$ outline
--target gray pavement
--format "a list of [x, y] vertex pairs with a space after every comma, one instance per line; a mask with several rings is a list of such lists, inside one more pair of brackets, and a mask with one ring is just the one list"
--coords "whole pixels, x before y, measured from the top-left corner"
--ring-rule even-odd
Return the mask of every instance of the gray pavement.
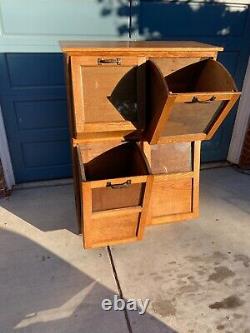
[[[151, 227], [147, 229], [143, 242], [111, 247], [111, 252], [106, 249], [83, 250], [81, 236], [75, 234], [76, 228], [72, 185], [54, 182], [52, 186], [23, 186], [13, 192], [10, 198], [0, 200], [0, 333], [22, 332], [27, 333], [95, 333], [122, 332], [211, 333], [217, 332], [232, 333], [250, 333], [250, 177], [228, 168], [205, 170], [201, 171], [201, 209], [200, 216], [197, 220]], [[122, 293], [125, 300], [132, 298], [151, 299], [146, 314], [142, 315], [132, 311], [102, 311], [101, 302], [104, 298], [113, 299], [114, 294]]]

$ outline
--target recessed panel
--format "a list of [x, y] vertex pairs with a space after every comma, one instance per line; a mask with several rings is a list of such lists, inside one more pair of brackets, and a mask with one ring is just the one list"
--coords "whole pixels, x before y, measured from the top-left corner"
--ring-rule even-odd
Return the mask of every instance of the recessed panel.
[[51, 166], [56, 166], [68, 165], [70, 160], [71, 160], [70, 155], [70, 147], [69, 142], [65, 141], [51, 141], [47, 142], [38, 142], [22, 143], [22, 150], [24, 163], [26, 168], [37, 168]]
[[17, 101], [13, 104], [15, 104], [16, 119], [19, 129], [24, 130], [47, 129], [64, 128], [68, 128], [67, 115], [67, 106], [66, 100], [58, 100], [55, 99], [51, 100], [47, 100], [43, 101], [39, 100], [25, 101]]
[[182, 143], [160, 144], [150, 146], [150, 151], [151, 169], [153, 174], [167, 174], [177, 172], [188, 172], [192, 170], [192, 146], [191, 142], [186, 142]]
[[171, 180], [165, 179], [161, 176], [155, 176], [152, 191], [152, 209], [151, 207], [152, 214], [152, 218], [171, 215], [191, 212], [192, 208], [192, 178], [182, 179], [178, 179]]
[[129, 207], [142, 206], [145, 188], [145, 183], [135, 183], [137, 184], [132, 184], [127, 187], [117, 189], [109, 187], [98, 188], [92, 189], [92, 206], [93, 212], [98, 211], [121, 208]]
[[211, 103], [177, 103], [173, 105], [170, 115], [163, 132], [163, 136], [171, 136], [188, 134], [205, 133], [209, 130], [210, 125], [213, 124], [225, 104], [226, 103], [219, 101]]
[[106, 243], [108, 244], [116, 241], [120, 241], [137, 237], [137, 230], [140, 218], [140, 214], [136, 213], [132, 214], [125, 215], [119, 216], [114, 217], [116, 218], [105, 217], [91, 220], [92, 227], [90, 232], [88, 236], [93, 245], [100, 243]]
[[[63, 86], [65, 83], [64, 77], [63, 56], [60, 54], [35, 53], [8, 53], [6, 56], [6, 62], [10, 83], [11, 88], [29, 88], [40, 87]], [[33, 91], [31, 92], [34, 94], [37, 92]]]
[[86, 123], [103, 122], [114, 122], [127, 121], [136, 122], [137, 120], [137, 71], [136, 67], [132, 68], [123, 67], [119, 66], [115, 67], [87, 67], [81, 66], [82, 76], [83, 98], [83, 105], [84, 118]]
[[[243, 32], [246, 24], [248, 11], [248, 5], [238, 3], [234, 4], [228, 4], [216, 2], [198, 2], [192, 1], [186, 2], [182, 1], [178, 2], [156, 1], [140, 0], [139, 6], [135, 7], [136, 13], [136, 19], [133, 24], [137, 23], [139, 34], [145, 38], [150, 39], [180, 39], [186, 37], [190, 39], [197, 38], [201, 39], [205, 37], [209, 38], [230, 36], [231, 37], [240, 36]], [[134, 24], [133, 28], [137, 27]]]

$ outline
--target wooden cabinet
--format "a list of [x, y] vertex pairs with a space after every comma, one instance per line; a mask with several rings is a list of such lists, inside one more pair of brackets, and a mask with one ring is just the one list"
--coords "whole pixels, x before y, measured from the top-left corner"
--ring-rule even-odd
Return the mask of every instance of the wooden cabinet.
[[76, 204], [80, 229], [83, 233], [84, 247], [88, 248], [143, 239], [144, 228], [148, 225], [191, 219], [198, 216], [199, 208], [199, 187], [200, 145], [201, 141], [210, 139], [221, 124], [239, 97], [239, 93], [230, 74], [216, 59], [217, 53], [221, 48], [196, 42], [66, 42], [61, 44], [65, 57], [68, 92], [69, 115], [72, 139], [72, 150]]

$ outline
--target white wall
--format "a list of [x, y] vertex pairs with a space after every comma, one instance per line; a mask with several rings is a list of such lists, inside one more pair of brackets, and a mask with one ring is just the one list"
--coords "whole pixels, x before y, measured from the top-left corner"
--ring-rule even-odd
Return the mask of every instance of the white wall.
[[[120, 6], [120, 1], [114, 0], [109, 0], [108, 3], [109, 12], [105, 11], [105, 3], [94, 0], [0, 0], [0, 52], [59, 52], [58, 40], [75, 40], [79, 39], [83, 40], [102, 40], [128, 39], [126, 32], [123, 37], [119, 35], [118, 28], [122, 26], [128, 27], [128, 17], [116, 11]], [[123, 2], [127, 5], [129, 1], [125, 0]]]

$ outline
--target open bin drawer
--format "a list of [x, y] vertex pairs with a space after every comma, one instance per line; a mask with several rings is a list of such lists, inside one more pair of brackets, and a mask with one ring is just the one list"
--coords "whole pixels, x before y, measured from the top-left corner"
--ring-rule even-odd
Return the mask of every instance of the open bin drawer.
[[82, 215], [84, 247], [87, 248], [101, 246], [123, 242], [138, 240], [142, 238], [145, 224], [147, 216], [148, 204], [151, 188], [151, 178], [149, 169], [144, 155], [139, 146], [135, 143], [125, 143], [115, 146], [110, 143], [97, 143], [93, 144], [88, 144], [78, 145], [78, 153], [80, 176]]
[[212, 137], [236, 102], [240, 94], [237, 90], [234, 81], [229, 72], [225, 69], [223, 65], [216, 61], [211, 59], [203, 60], [182, 68], [164, 77], [160, 70], [154, 62], [148, 60], [148, 93], [147, 95], [149, 108], [147, 111], [147, 121], [148, 127], [145, 132], [146, 139], [152, 144], [169, 142], [170, 138], [174, 141], [208, 140]]

